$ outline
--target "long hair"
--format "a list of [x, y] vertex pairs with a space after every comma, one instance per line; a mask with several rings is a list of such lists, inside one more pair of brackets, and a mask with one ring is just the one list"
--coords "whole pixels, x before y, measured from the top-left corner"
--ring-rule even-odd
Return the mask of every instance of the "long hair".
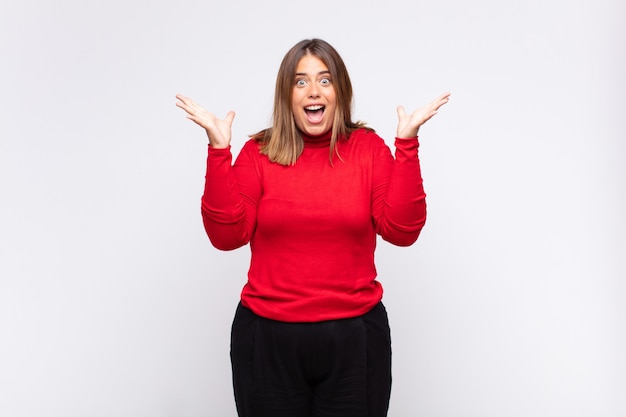
[[336, 99], [336, 109], [333, 119], [329, 158], [332, 166], [333, 153], [341, 159], [337, 149], [337, 141], [348, 139], [352, 131], [365, 125], [361, 122], [352, 122], [351, 115], [353, 95], [352, 85], [345, 64], [336, 50], [328, 43], [320, 39], [307, 39], [299, 42], [288, 51], [281, 62], [276, 81], [272, 126], [251, 136], [262, 143], [261, 150], [271, 161], [286, 166], [295, 164], [304, 147], [304, 143], [300, 132], [295, 123], [292, 110], [292, 93], [295, 82], [296, 69], [300, 59], [306, 55], [311, 55], [317, 57], [328, 67], [335, 91]]

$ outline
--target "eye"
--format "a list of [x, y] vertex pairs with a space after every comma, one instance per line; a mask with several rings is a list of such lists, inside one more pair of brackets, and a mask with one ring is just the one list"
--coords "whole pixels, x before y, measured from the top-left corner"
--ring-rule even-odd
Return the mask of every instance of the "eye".
[[305, 79], [296, 79], [296, 83], [295, 83], [297, 87], [301, 87], [306, 86], [307, 83]]
[[320, 80], [320, 84], [323, 85], [330, 85], [331, 83], [331, 82], [330, 78], [323, 78]]

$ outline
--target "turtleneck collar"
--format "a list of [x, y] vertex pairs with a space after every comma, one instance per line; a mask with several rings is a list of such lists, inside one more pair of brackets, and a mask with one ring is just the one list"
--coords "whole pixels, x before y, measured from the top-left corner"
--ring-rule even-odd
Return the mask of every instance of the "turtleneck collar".
[[321, 135], [315, 136], [310, 136], [302, 132], [301, 133], [305, 148], [306, 147], [329, 147], [332, 134], [332, 129], [327, 132]]

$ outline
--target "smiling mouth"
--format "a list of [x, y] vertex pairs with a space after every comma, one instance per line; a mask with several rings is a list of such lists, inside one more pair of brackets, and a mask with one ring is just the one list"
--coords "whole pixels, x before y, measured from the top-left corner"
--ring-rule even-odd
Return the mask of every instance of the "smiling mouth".
[[316, 124], [321, 122], [324, 114], [325, 106], [319, 105], [314, 105], [312, 106], [308, 106], [304, 108], [305, 113], [309, 122], [309, 123]]

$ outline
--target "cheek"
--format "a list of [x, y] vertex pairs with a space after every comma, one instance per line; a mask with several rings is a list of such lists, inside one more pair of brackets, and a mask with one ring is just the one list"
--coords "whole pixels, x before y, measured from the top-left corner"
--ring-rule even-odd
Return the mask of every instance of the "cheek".
[[294, 90], [291, 96], [291, 108], [294, 113], [300, 106], [301, 108], [301, 102], [302, 98], [300, 93], [299, 95], [297, 90]]
[[328, 94], [327, 98], [328, 102], [328, 104], [334, 107], [335, 107], [337, 103], [336, 94], [333, 90], [332, 92]]
[[292, 95], [291, 105], [290, 109], [291, 108], [292, 113], [296, 114], [296, 110], [298, 107], [297, 101], [297, 97], [294, 96], [296, 95]]
[[328, 102], [328, 107], [332, 108], [333, 112], [336, 110], [337, 106], [336, 96], [335, 98], [334, 94], [332, 97], [329, 97]]

